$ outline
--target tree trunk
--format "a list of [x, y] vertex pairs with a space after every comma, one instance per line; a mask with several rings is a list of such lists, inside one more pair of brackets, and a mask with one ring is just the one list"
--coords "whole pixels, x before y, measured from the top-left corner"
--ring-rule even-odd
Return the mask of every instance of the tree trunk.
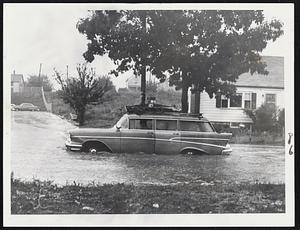
[[196, 114], [200, 113], [200, 91], [197, 87], [196, 90], [194, 94], [195, 94], [195, 105], [194, 109], [195, 113]]
[[182, 111], [183, 113], [187, 113], [188, 111], [188, 85], [186, 81], [185, 82], [183, 77], [182, 84], [183, 82], [182, 89], [181, 101]]
[[80, 127], [81, 126], [84, 124], [85, 118], [85, 108], [80, 110], [79, 111], [77, 117], [78, 115], [78, 120], [77, 118]]
[[141, 76], [141, 105], [145, 106], [143, 105], [145, 105], [146, 97], [146, 66], [144, 66], [142, 67]]

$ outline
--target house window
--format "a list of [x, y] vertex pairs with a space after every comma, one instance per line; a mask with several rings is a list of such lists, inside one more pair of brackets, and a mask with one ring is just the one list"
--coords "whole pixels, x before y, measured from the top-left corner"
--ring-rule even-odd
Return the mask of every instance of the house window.
[[219, 108], [239, 107], [242, 107], [242, 95], [241, 93], [237, 93], [237, 94], [232, 96], [229, 98], [223, 95], [217, 95], [216, 98], [216, 107]]
[[228, 108], [228, 98], [222, 95], [221, 98], [221, 108]]
[[276, 94], [266, 94], [266, 104], [271, 104], [276, 105]]
[[236, 107], [241, 108], [242, 106], [242, 95], [241, 93], [237, 93], [237, 94], [231, 96], [230, 99], [230, 107]]
[[251, 109], [251, 93], [245, 93], [244, 96], [244, 108], [249, 109]]
[[244, 100], [244, 108], [247, 109], [256, 109], [256, 93], [252, 93], [248, 92], [250, 93], [244, 93], [243, 102]]

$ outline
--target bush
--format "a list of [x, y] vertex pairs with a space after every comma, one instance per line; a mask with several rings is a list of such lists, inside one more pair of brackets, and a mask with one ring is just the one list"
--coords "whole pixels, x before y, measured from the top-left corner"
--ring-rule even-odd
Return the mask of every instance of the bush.
[[255, 124], [254, 126], [256, 131], [262, 132], [266, 131], [269, 132], [273, 132], [277, 131], [277, 122], [278, 124], [277, 117], [277, 107], [272, 104], [262, 104], [255, 112]]
[[283, 109], [279, 111], [277, 125], [279, 130], [280, 130], [284, 129], [285, 123], [285, 109]]

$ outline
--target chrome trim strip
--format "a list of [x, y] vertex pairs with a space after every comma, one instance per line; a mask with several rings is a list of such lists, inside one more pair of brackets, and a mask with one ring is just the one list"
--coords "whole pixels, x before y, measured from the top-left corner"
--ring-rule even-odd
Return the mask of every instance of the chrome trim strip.
[[187, 143], [192, 144], [205, 145], [215, 147], [222, 148], [226, 148], [224, 146], [211, 144], [200, 142], [196, 142], [182, 141], [177, 141], [175, 142]]
[[[122, 137], [118, 137], [104, 136], [75, 136], [73, 137], [85, 138], [98, 139], [96, 138], [109, 139], [113, 139], [120, 138]], [[145, 136], [145, 138], [137, 137], [123, 137], [121, 138], [128, 139], [148, 139], [152, 140], [156, 139], [154, 137], [150, 138], [146, 138]]]
[[[179, 137], [177, 137], [169, 139], [159, 139], [152, 137], [154, 138], [150, 138], [132, 137], [122, 137], [125, 139], [145, 140], [149, 140], [153, 141], [157, 140], [158, 141], [167, 141], [191, 144], [204, 145], [215, 147], [221, 148], [225, 149], [225, 146], [210, 144], [209, 143], [197, 142], [186, 141], [178, 140]], [[120, 137], [116, 137], [98, 136], [75, 136], [80, 138], [84, 137], [86, 138], [90, 138], [97, 139], [95, 138], [109, 139], [122, 138]], [[178, 139], [176, 141], [175, 138], [177, 138]]]
[[192, 139], [199, 140], [197, 139], [211, 140], [219, 140], [228, 141], [229, 139], [215, 138], [208, 138], [202, 137], [204, 138], [198, 137], [195, 138], [191, 137], [181, 137], [181, 139]]
[[75, 145], [67, 143], [66, 146], [74, 148], [81, 148], [83, 146], [81, 145]]
[[204, 153], [208, 154], [208, 152], [202, 149], [194, 147], [187, 147], [183, 148], [179, 151], [181, 152], [188, 149], [191, 149], [204, 152]]
[[[105, 138], [110, 139], [119, 138], [138, 139], [152, 139], [156, 137], [151, 138], [135, 137], [121, 137], [105, 136], [74, 136], [72, 137], [85, 138]], [[182, 137], [178, 136], [180, 137], [174, 137], [169, 140], [171, 140], [180, 138], [182, 139], [186, 139], [203, 140], [219, 140], [228, 141], [229, 139], [213, 138], [194, 138], [186, 137]]]
[[67, 147], [74, 148], [80, 148], [83, 146], [80, 144], [74, 144], [71, 142], [66, 141], [65, 144]]

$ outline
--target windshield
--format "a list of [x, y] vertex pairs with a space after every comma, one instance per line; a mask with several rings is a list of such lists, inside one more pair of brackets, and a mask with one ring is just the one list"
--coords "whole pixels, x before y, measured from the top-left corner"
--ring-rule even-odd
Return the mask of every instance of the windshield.
[[128, 128], [128, 119], [127, 115], [123, 115], [125, 116], [121, 117], [119, 121], [117, 122], [115, 126], [118, 127], [124, 128]]

